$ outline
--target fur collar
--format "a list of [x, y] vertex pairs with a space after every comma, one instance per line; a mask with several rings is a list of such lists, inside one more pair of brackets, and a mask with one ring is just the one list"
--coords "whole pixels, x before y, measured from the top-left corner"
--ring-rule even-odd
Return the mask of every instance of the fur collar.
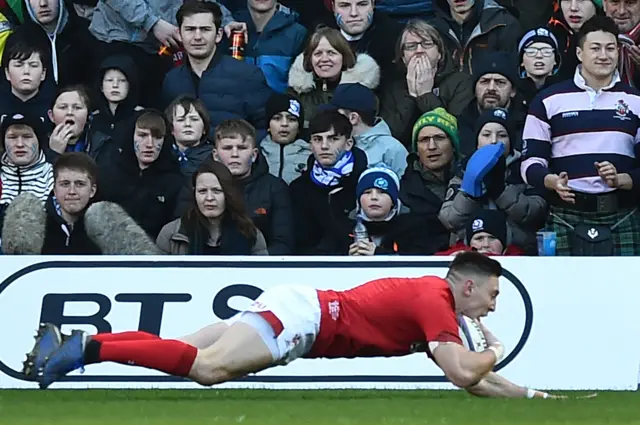
[[[380, 80], [380, 68], [374, 59], [370, 56], [363, 53], [357, 54], [356, 63], [354, 67], [343, 72], [341, 76], [340, 83], [360, 83], [373, 90], [378, 87]], [[316, 83], [313, 72], [308, 72], [303, 69], [303, 54], [300, 54], [295, 60], [289, 72], [289, 85], [296, 93], [301, 94], [307, 93], [313, 91], [316, 87]]]

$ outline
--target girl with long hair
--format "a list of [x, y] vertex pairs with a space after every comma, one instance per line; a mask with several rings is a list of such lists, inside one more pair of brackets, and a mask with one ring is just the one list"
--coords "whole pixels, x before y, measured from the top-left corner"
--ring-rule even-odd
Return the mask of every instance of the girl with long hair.
[[192, 177], [193, 194], [191, 207], [181, 217], [165, 225], [158, 236], [156, 244], [165, 253], [175, 255], [268, 255], [265, 239], [246, 214], [243, 197], [234, 187], [231, 173], [223, 164], [207, 159], [198, 168]]

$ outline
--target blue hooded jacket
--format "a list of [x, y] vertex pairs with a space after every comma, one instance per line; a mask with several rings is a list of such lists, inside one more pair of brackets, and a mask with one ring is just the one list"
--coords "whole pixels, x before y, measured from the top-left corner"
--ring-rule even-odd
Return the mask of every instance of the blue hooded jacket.
[[234, 15], [238, 21], [247, 23], [249, 42], [245, 47], [245, 61], [257, 65], [263, 72], [269, 86], [273, 90], [280, 93], [285, 92], [288, 86], [288, 72], [295, 57], [302, 51], [307, 34], [307, 30], [297, 22], [298, 15], [286, 6], [278, 5], [277, 11], [265, 27], [262, 33], [258, 34], [249, 11], [246, 7]]

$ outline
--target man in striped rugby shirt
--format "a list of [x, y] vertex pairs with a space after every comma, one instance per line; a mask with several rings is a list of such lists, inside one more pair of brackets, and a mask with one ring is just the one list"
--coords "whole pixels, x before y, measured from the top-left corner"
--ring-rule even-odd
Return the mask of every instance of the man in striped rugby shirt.
[[596, 16], [585, 22], [578, 34], [577, 56], [581, 64], [577, 68], [573, 79], [555, 85], [540, 93], [531, 105], [524, 129], [525, 151], [526, 158], [521, 165], [522, 178], [532, 186], [546, 188], [551, 209], [546, 227], [557, 234], [557, 255], [640, 255], [640, 214], [637, 209], [640, 184], [640, 169], [638, 162], [640, 151], [640, 92], [623, 83], [616, 68], [619, 56], [618, 29], [614, 21], [607, 17]]

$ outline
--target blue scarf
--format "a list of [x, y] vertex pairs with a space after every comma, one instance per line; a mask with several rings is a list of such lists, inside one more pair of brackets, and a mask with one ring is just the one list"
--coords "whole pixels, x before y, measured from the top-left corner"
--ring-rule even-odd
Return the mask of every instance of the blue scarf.
[[325, 168], [316, 160], [311, 171], [311, 180], [316, 184], [320, 186], [331, 187], [337, 186], [340, 182], [341, 178], [352, 173], [354, 166], [354, 157], [352, 151], [346, 151], [337, 162], [336, 164], [329, 168]]

